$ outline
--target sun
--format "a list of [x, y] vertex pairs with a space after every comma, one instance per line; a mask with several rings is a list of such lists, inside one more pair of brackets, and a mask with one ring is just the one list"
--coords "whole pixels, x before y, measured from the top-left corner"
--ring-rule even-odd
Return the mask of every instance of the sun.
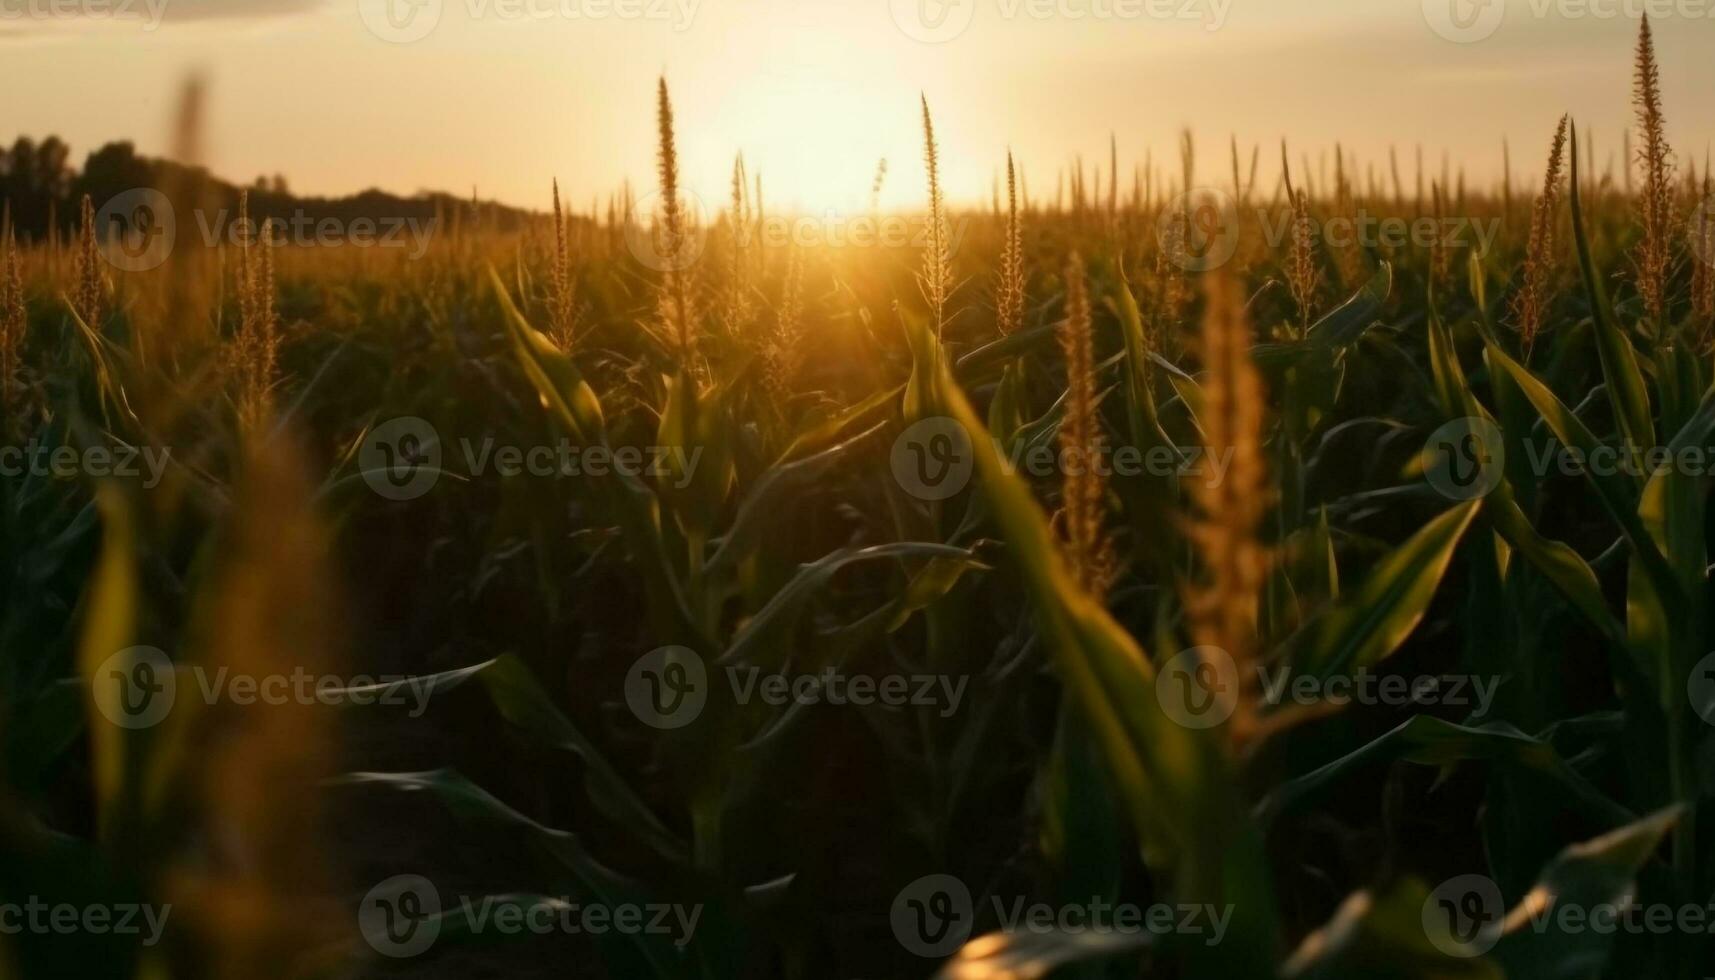
[[778, 65], [746, 78], [705, 119], [682, 113], [684, 133], [681, 152], [693, 170], [692, 184], [702, 196], [714, 192], [719, 198], [704, 202], [711, 213], [724, 206], [731, 184], [712, 181], [708, 175], [729, 176], [736, 153], [743, 152], [748, 173], [761, 176], [766, 206], [809, 214], [827, 211], [846, 213], [868, 210], [880, 160], [887, 159], [889, 176], [883, 185], [879, 203], [887, 209], [914, 205], [921, 196], [921, 137], [914, 93], [902, 91], [897, 99], [878, 92], [875, 77], [840, 71], [836, 65]]

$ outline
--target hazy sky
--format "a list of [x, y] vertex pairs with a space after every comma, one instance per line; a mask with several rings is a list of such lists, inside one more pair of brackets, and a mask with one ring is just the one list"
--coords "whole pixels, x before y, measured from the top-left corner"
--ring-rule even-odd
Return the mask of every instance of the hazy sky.
[[927, 94], [936, 117], [950, 197], [986, 201], [993, 172], [1012, 145], [1039, 195], [1051, 194], [1055, 172], [1077, 154], [1106, 163], [1109, 130], [1116, 134], [1125, 173], [1152, 148], [1158, 162], [1169, 159], [1182, 126], [1197, 133], [1203, 177], [1228, 173], [1227, 136], [1262, 143], [1270, 181], [1280, 138], [1291, 138], [1293, 160], [1329, 154], [1335, 141], [1384, 166], [1389, 144], [1400, 145], [1407, 168], [1419, 142], [1437, 170], [1443, 149], [1478, 177], [1499, 173], [1501, 137], [1511, 136], [1517, 172], [1538, 171], [1557, 114], [1569, 110], [1596, 137], [1599, 164], [1616, 151], [1629, 115], [1630, 59], [1639, 8], [1653, 12], [1672, 141], [1699, 161], [1715, 133], [1715, 0], [954, 0], [418, 0], [0, 0], [0, 139], [60, 133], [78, 159], [105, 140], [133, 139], [145, 153], [165, 153], [177, 83], [194, 68], [209, 81], [207, 164], [230, 179], [282, 172], [299, 192], [342, 194], [373, 186], [404, 193], [432, 187], [544, 207], [553, 176], [581, 208], [628, 176], [645, 187], [653, 180], [653, 79], [664, 71], [675, 97], [683, 166], [690, 187], [721, 202], [735, 151], [763, 173], [767, 198], [813, 208], [861, 206], [880, 158], [890, 161], [885, 202], [908, 205], [923, 193], [917, 94]]

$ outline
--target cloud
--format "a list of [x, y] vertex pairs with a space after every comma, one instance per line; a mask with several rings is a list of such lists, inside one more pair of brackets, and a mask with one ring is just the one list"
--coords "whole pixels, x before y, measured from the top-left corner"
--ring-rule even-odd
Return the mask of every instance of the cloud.
[[223, 21], [255, 21], [301, 14], [323, 7], [328, 0], [11, 0], [0, 6], [0, 43], [39, 40], [82, 28], [106, 25], [142, 25], [150, 32], [166, 24]]
[[208, 20], [251, 20], [291, 15], [306, 12], [323, 6], [326, 0], [165, 0], [166, 20], [170, 22]]

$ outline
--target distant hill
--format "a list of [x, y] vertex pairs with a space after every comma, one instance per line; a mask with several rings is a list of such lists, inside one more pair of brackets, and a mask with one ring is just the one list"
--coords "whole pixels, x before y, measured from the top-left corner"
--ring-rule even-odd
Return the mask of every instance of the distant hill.
[[61, 240], [75, 232], [82, 198], [87, 194], [97, 209], [117, 195], [140, 188], [154, 188], [170, 195], [181, 213], [201, 209], [211, 212], [202, 218], [204, 226], [218, 225], [222, 210], [230, 221], [236, 214], [240, 190], [250, 191], [250, 211], [253, 218], [318, 222], [328, 218], [347, 224], [358, 219], [425, 221], [440, 217], [447, 221], [473, 221], [500, 231], [516, 230], [537, 217], [535, 213], [491, 202], [475, 201], [444, 192], [424, 192], [405, 198], [374, 189], [340, 198], [301, 197], [291, 193], [283, 176], [265, 177], [246, 187], [219, 179], [202, 168], [189, 168], [169, 160], [139, 156], [130, 142], [112, 142], [89, 154], [81, 170], [70, 166], [71, 149], [56, 136], [37, 141], [22, 136], [8, 149], [0, 147], [0, 201], [9, 206], [20, 241], [45, 241], [51, 226], [57, 226]]

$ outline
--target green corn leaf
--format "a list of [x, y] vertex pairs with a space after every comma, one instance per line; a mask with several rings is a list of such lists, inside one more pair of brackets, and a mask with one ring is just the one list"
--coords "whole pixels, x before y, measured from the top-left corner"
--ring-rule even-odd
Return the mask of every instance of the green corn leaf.
[[866, 443], [885, 426], [886, 422], [879, 422], [864, 431], [814, 455], [772, 467], [756, 480], [740, 504], [728, 530], [722, 537], [715, 553], [706, 566], [706, 572], [710, 577], [735, 567], [749, 554], [766, 531], [767, 524], [777, 513], [774, 509], [785, 495], [805, 486]]
[[1651, 410], [1643, 377], [1630, 342], [1618, 326], [1602, 280], [1593, 260], [1580, 194], [1579, 147], [1576, 124], [1571, 127], [1569, 196], [1574, 241], [1595, 324], [1595, 333], [1601, 366], [1614, 413], [1629, 444], [1642, 450], [1656, 445]]
[[1307, 940], [1282, 971], [1283, 977], [1322, 980], [1377, 977], [1434, 978], [1468, 977], [1519, 980], [1579, 980], [1604, 974], [1613, 940], [1612, 931], [1583, 926], [1571, 931], [1555, 928], [1554, 911], [1558, 905], [1587, 910], [1603, 906], [1624, 907], [1632, 896], [1636, 874], [1681, 815], [1676, 808], [1630, 823], [1598, 839], [1570, 847], [1545, 868], [1535, 887], [1502, 919], [1495, 921], [1462, 956], [1433, 945], [1426, 927], [1426, 908], [1435, 898], [1422, 883], [1410, 878], [1380, 896], [1364, 891], [1348, 899], [1330, 923]]
[[1439, 403], [1443, 413], [1449, 417], [1475, 417], [1488, 418], [1488, 414], [1476, 399], [1460, 363], [1450, 334], [1437, 313], [1431, 311], [1428, 316], [1427, 334], [1431, 373]]
[[127, 796], [128, 772], [137, 772], [142, 762], [136, 756], [141, 743], [139, 733], [122, 728], [108, 719], [123, 716], [123, 687], [110, 678], [97, 676], [111, 657], [134, 644], [138, 617], [139, 588], [134, 524], [131, 509], [116, 489], [105, 487], [98, 497], [104, 530], [101, 551], [86, 594], [78, 662], [80, 671], [91, 697], [88, 713], [93, 777], [97, 807], [104, 837], [116, 832], [122, 801]]
[[1581, 918], [1578, 926], [1569, 930], [1556, 912], [1570, 907], [1587, 912], [1602, 906], [1624, 909], [1635, 897], [1637, 872], [1649, 861], [1671, 829], [1682, 822], [1684, 809], [1673, 807], [1628, 824], [1598, 838], [1570, 846], [1545, 868], [1533, 889], [1508, 914], [1502, 926], [1502, 937], [1491, 955], [1511, 980], [1565, 980], [1602, 975], [1607, 967], [1614, 938], [1613, 932], [1590, 927], [1588, 918]]
[[459, 688], [471, 681], [479, 681], [502, 718], [545, 744], [576, 755], [585, 765], [589, 795], [598, 809], [623, 828], [642, 837], [658, 853], [671, 860], [682, 860], [687, 849], [634, 792], [591, 739], [560, 711], [528, 666], [512, 653], [471, 667], [374, 686], [368, 693], [385, 693], [409, 686], [417, 689], [421, 701]]
[[1524, 767], [1547, 776], [1566, 790], [1569, 798], [1596, 818], [1616, 827], [1636, 820], [1634, 812], [1612, 801], [1558, 755], [1552, 746], [1501, 722], [1477, 726], [1463, 725], [1419, 714], [1355, 751], [1278, 786], [1257, 807], [1259, 821], [1266, 827], [1332, 790], [1346, 780], [1359, 777], [1371, 767], [1402, 760], [1441, 768], [1462, 761], [1484, 761], [1509, 766]]
[[796, 460], [818, 452], [841, 437], [851, 428], [884, 406], [897, 400], [903, 394], [903, 386], [879, 391], [798, 435], [781, 455], [777, 465]]
[[1325, 349], [1347, 347], [1357, 342], [1376, 321], [1391, 294], [1393, 282], [1393, 270], [1389, 263], [1383, 262], [1368, 282], [1341, 305], [1324, 316], [1311, 326], [1307, 336], [1314, 346]]
[[[405, 773], [358, 772], [338, 778], [334, 784], [348, 786], [378, 786], [410, 793], [426, 793], [439, 800], [458, 821], [473, 828], [517, 834], [555, 859], [579, 881], [592, 901], [612, 907], [643, 904], [660, 899], [645, 892], [639, 884], [600, 864], [576, 834], [546, 826], [522, 814], [455, 771], [444, 769], [425, 772]], [[667, 937], [640, 930], [610, 933], [612, 940], [625, 945], [646, 959], [654, 975], [665, 979], [685, 976], [684, 954]]]
[[1024, 424], [1025, 420], [1024, 412], [1027, 406], [1027, 393], [1022, 361], [1014, 361], [1004, 367], [990, 404], [988, 414], [988, 428], [991, 435], [1003, 445], [1009, 445], [1013, 437]]
[[1120, 323], [1128, 368], [1125, 385], [1131, 444], [1143, 450], [1153, 445], [1171, 444], [1171, 440], [1161, 430], [1149, 378], [1153, 363], [1149, 358], [1149, 349], [1140, 311], [1129, 283], [1122, 276], [1114, 288], [1110, 302]]
[[[1670, 604], [1652, 577], [1634, 573], [1628, 581], [1628, 622], [1634, 644], [1655, 670], [1661, 708], [1668, 721], [1670, 777], [1677, 799], [1691, 798], [1701, 777], [1701, 766], [1691, 755], [1689, 731], [1702, 730], [1701, 721], [1686, 710], [1685, 681], [1707, 649], [1707, 604], [1694, 600], [1681, 612]], [[1664, 552], [1678, 588], [1684, 595], [1702, 597], [1707, 593], [1706, 479], [1678, 463], [1682, 452], [1693, 450], [1706, 455], [1711, 434], [1715, 432], [1715, 393], [1713, 389], [1667, 448], [1667, 464], [1648, 478], [1637, 515], [1654, 546]], [[1685, 823], [1675, 830], [1675, 862], [1681, 874], [1689, 879], [1694, 866], [1691, 824]]]
[[961, 356], [954, 367], [955, 376], [968, 384], [991, 375], [997, 366], [1003, 366], [1039, 349], [1053, 347], [1059, 323], [1046, 323], [1022, 330], [979, 347]]
[[683, 370], [666, 380], [667, 396], [657, 435], [657, 444], [668, 451], [666, 473], [657, 484], [660, 496], [668, 502], [680, 526], [694, 546], [706, 541], [725, 506], [735, 478], [732, 456], [732, 435], [735, 429], [730, 411], [732, 396], [738, 389], [732, 376], [714, 384], [708, 391], [700, 391], [696, 380]]
[[1536, 531], [1520, 508], [1506, 480], [1484, 499], [1483, 514], [1497, 532], [1552, 584], [1580, 615], [1606, 639], [1612, 649], [1624, 647], [1624, 630], [1609, 609], [1594, 571], [1576, 551], [1564, 543], [1543, 537]]
[[543, 404], [580, 441], [586, 444], [606, 443], [606, 428], [599, 399], [570, 360], [530, 325], [511, 298], [498, 274], [491, 265], [488, 270], [521, 366], [534, 384]]
[[1031, 980], [1048, 977], [1065, 967], [1111, 961], [1132, 954], [1150, 944], [1148, 933], [1090, 930], [1077, 932], [1051, 931], [997, 932], [971, 940], [936, 975], [936, 980]]
[[762, 667], [765, 671], [778, 669], [789, 657], [792, 647], [787, 641], [793, 628], [810, 602], [820, 595], [834, 575], [848, 566], [866, 562], [923, 559], [966, 563], [968, 567], [984, 567], [972, 551], [947, 545], [915, 542], [898, 542], [861, 549], [842, 549], [801, 567], [787, 584], [774, 595], [766, 605], [747, 621], [719, 661], [720, 665], [743, 664]]
[[1370, 666], [1394, 652], [1420, 623], [1459, 543], [1481, 504], [1477, 501], [1467, 501], [1438, 516], [1380, 562], [1357, 589], [1344, 595], [1339, 603], [1306, 626], [1288, 642], [1291, 660], [1297, 670], [1317, 677]]
[[[1685, 616], [1688, 601], [1671, 568], [1637, 513], [1638, 501], [1631, 481], [1612, 473], [1585, 466], [1584, 472], [1611, 518], [1615, 520], [1652, 587], [1658, 590], [1661, 600], [1671, 617]], [[1491, 362], [1507, 373], [1518, 388], [1533, 405], [1556, 437], [1566, 446], [1580, 450], [1587, 459], [1601, 445], [1582, 420], [1540, 381], [1492, 342], [1486, 341]]]
[[1396, 980], [1502, 980], [1505, 974], [1482, 958], [1455, 956], [1434, 946], [1423, 925], [1423, 907], [1432, 895], [1420, 881], [1407, 879], [1380, 893], [1361, 891], [1349, 896], [1325, 926], [1307, 938], [1284, 965], [1279, 975], [1286, 980], [1373, 980], [1384, 977]]
[[1706, 456], [1711, 433], [1715, 433], [1715, 389], [1711, 389], [1692, 416], [1665, 449], [1666, 465], [1649, 476], [1639, 506], [1639, 517], [1651, 538], [1662, 550], [1688, 593], [1695, 594], [1701, 590], [1707, 564], [1703, 540], [1704, 498], [1700, 477], [1678, 464], [1683, 455], [1694, 450]]
[[962, 392], [943, 373], [935, 396], [969, 433], [982, 486], [1050, 640], [1065, 683], [1076, 694], [1091, 732], [1102, 746], [1117, 789], [1151, 855], [1164, 862], [1180, 900], [1235, 906], [1232, 939], [1216, 948], [1198, 951], [1188, 965], [1193, 976], [1259, 975], [1273, 969], [1278, 934], [1267, 869], [1257, 833], [1244, 813], [1240, 788], [1227, 758], [1210, 731], [1192, 731], [1169, 718], [1156, 698], [1154, 668], [1135, 640], [1077, 585], [1065, 564], [1047, 518], [1023, 481], [1008, 469]]
[[[664, 642], [681, 643], [705, 649], [712, 646], [699, 627], [687, 604], [679, 577], [668, 559], [662, 530], [659, 499], [636, 475], [616, 469], [602, 487], [618, 513], [630, 549], [643, 575], [657, 631]], [[609, 446], [601, 403], [572, 361], [530, 325], [509, 296], [498, 273], [490, 265], [488, 272], [522, 368], [536, 389], [544, 408], [578, 440], [586, 445]]]
[[965, 574], [974, 571], [988, 571], [989, 567], [967, 556], [953, 557], [933, 557], [922, 569], [912, 576], [904, 591], [895, 602], [895, 611], [887, 626], [887, 632], [895, 632], [906, 624], [912, 615], [925, 609], [951, 592]]

